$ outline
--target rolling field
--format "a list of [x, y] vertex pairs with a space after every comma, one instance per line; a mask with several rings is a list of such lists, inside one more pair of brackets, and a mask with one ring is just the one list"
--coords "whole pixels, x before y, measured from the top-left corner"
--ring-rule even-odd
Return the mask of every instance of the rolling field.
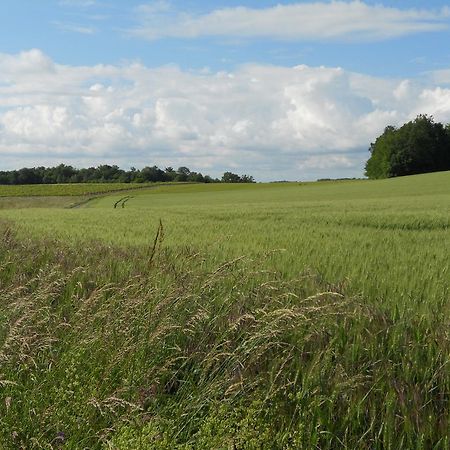
[[6, 400], [0, 404], [0, 447], [56, 448], [64, 444], [68, 448], [291, 448], [444, 449], [450, 446], [450, 171], [388, 180], [307, 183], [176, 185], [104, 195], [70, 210], [55, 202], [0, 209], [3, 231], [0, 259], [0, 293], [4, 299], [0, 309], [0, 382]]
[[[58, 236], [64, 241], [77, 245], [82, 242], [100, 240], [109, 245], [139, 247], [148, 245], [160, 219], [164, 227], [164, 246], [171, 248], [189, 248], [202, 253], [211, 265], [240, 256], [259, 257], [267, 253], [266, 265], [291, 279], [308, 269], [316, 271], [329, 283], [345, 283], [353, 293], [378, 302], [392, 302], [405, 311], [425, 302], [428, 309], [431, 301], [439, 306], [448, 293], [448, 243], [450, 223], [450, 172], [374, 182], [363, 181], [293, 184], [160, 186], [153, 189], [97, 198], [77, 210], [43, 209], [19, 209], [1, 212], [1, 216], [12, 220], [22, 227], [25, 233], [37, 236]], [[124, 206], [114, 204], [125, 196], [131, 196]]]
[[76, 196], [102, 194], [109, 192], [137, 189], [148, 187], [157, 184], [155, 183], [96, 183], [68, 183], [64, 184], [48, 184], [26, 185], [0, 185], [0, 197], [18, 197], [65, 196]]

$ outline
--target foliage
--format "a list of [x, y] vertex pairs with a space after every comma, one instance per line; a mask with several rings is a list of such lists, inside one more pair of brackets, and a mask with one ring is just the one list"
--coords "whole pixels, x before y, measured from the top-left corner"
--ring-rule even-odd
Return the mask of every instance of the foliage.
[[[136, 183], [159, 182], [189, 182], [208, 183], [219, 182], [219, 180], [197, 172], [192, 171], [186, 167], [181, 167], [176, 171], [171, 167], [167, 167], [164, 171], [156, 166], [151, 167], [147, 166], [140, 170], [132, 168], [128, 171], [121, 169], [116, 165], [101, 165], [95, 168], [94, 167], [78, 169], [71, 166], [60, 164], [59, 166], [47, 168], [43, 167], [27, 168], [23, 168], [19, 170], [5, 171], [0, 171], [0, 185], [56, 184], [67, 183]], [[253, 178], [249, 176], [244, 175], [240, 182], [253, 182]]]
[[377, 138], [370, 148], [371, 155], [366, 164], [366, 175], [370, 178], [375, 179], [431, 172], [450, 170], [450, 126], [445, 127], [440, 123], [434, 123], [433, 118], [420, 114], [415, 120], [407, 123], [398, 129], [391, 126], [387, 127], [382, 135]]
[[248, 175], [244, 175], [240, 176], [231, 172], [225, 172], [222, 178], [222, 182], [229, 183], [253, 183], [255, 182], [253, 177]]

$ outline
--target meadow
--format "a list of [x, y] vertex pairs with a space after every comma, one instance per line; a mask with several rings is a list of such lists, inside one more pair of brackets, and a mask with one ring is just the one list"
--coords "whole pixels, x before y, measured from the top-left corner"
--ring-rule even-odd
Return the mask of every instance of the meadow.
[[388, 180], [303, 183], [180, 185], [164, 185], [99, 196], [72, 209], [55, 202], [0, 209], [3, 232], [1, 251], [0, 380], [6, 402], [0, 404], [0, 442], [5, 447], [66, 448], [291, 448], [444, 449], [450, 446], [450, 266], [450, 171]]

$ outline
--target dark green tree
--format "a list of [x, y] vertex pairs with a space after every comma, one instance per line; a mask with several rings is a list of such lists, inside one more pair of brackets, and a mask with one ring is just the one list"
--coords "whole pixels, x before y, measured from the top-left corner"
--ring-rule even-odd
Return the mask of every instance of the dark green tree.
[[245, 174], [241, 176], [241, 182], [244, 183], [255, 183], [253, 176], [247, 175]]
[[[0, 185], [29, 184], [81, 183], [115, 182], [130, 183], [156, 182], [177, 181], [205, 183], [215, 183], [221, 181], [199, 172], [192, 171], [186, 167], [181, 167], [176, 171], [171, 167], [167, 167], [164, 171], [156, 166], [147, 166], [140, 170], [132, 167], [128, 171], [121, 169], [116, 165], [108, 165], [106, 164], [95, 167], [77, 169], [71, 166], [61, 164], [55, 167], [45, 167], [23, 168], [18, 170], [4, 171], [0, 171]], [[234, 182], [249, 182], [248, 180], [253, 178], [246, 175], [242, 177], [237, 176], [239, 180]]]
[[234, 173], [228, 171], [223, 174], [222, 179], [221, 181], [225, 183], [240, 183], [241, 181], [241, 177], [238, 175]]
[[223, 174], [221, 181], [225, 183], [254, 183], [255, 181], [253, 177], [249, 175], [244, 175], [240, 176], [234, 173], [228, 171]]
[[175, 181], [183, 182], [188, 181], [188, 178], [191, 172], [189, 168], [185, 167], [179, 167], [176, 174]]
[[396, 128], [392, 126], [388, 126], [380, 136], [376, 139], [375, 143], [371, 143], [369, 150], [371, 155], [365, 166], [366, 174], [369, 178], [373, 179], [386, 178], [390, 176], [390, 160], [395, 136]]
[[444, 127], [443, 124], [434, 122], [433, 118], [425, 115], [419, 115], [416, 119], [405, 124], [401, 128], [387, 127], [382, 135], [377, 138], [370, 148], [371, 155], [366, 164], [366, 175], [371, 179], [392, 177], [439, 171], [450, 170], [450, 138], [449, 127]]
[[165, 175], [163, 171], [156, 166], [152, 166], [154, 167], [144, 167], [141, 171], [141, 177], [142, 181], [147, 182], [157, 182], [164, 181], [165, 179]]
[[167, 181], [174, 181], [177, 175], [176, 171], [170, 166], [165, 168], [165, 177]]

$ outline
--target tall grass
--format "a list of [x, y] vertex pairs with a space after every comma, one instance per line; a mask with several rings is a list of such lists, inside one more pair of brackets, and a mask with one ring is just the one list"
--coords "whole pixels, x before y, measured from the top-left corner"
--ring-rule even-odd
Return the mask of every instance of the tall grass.
[[145, 249], [108, 247], [101, 243], [71, 246], [55, 241], [19, 238], [8, 228], [3, 227], [0, 245], [0, 367], [0, 445], [4, 448], [95, 448], [134, 449], [288, 448], [447, 449], [450, 444], [450, 343], [448, 309], [429, 314], [401, 317], [396, 309], [387, 310], [348, 293], [344, 284], [331, 286], [313, 272], [302, 272], [292, 280], [271, 269], [270, 254], [257, 259], [241, 256], [210, 266], [207, 255], [190, 246], [170, 250], [162, 240], [165, 231], [160, 227], [155, 241], [148, 231]]

